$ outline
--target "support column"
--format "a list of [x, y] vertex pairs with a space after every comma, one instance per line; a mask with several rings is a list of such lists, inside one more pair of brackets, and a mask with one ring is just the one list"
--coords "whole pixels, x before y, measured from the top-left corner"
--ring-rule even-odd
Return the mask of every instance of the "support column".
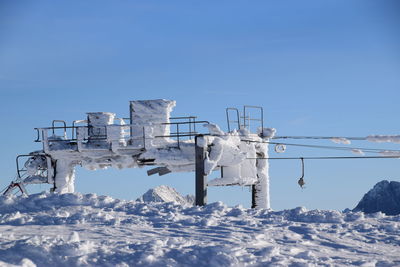
[[[253, 204], [252, 202], [254, 208], [270, 209], [269, 186], [269, 166], [267, 158], [268, 156], [268, 144], [257, 144], [256, 148], [257, 150], [257, 158], [256, 162], [257, 170], [257, 178], [258, 178], [257, 182], [253, 185], [252, 192]], [[267, 141], [269, 139], [264, 139]]]
[[257, 206], [257, 201], [256, 203], [257, 195], [257, 190], [255, 185], [253, 185], [255, 184], [251, 185], [252, 201], [251, 208], [256, 208]]
[[207, 177], [205, 174], [204, 167], [205, 153], [205, 149], [207, 145], [205, 137], [203, 135], [199, 135], [195, 137], [195, 163], [196, 171], [195, 169], [196, 174], [195, 187], [195, 204], [198, 206], [202, 206], [206, 205], [207, 201]]
[[69, 193], [74, 193], [75, 170], [75, 168], [76, 163], [75, 162], [63, 159], [57, 159], [55, 165], [54, 190], [54, 192], [62, 194]]

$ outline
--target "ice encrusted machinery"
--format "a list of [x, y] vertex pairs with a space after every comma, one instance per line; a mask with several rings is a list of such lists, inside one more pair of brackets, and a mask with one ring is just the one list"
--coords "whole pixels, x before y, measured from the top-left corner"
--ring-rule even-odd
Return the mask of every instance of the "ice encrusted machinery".
[[[24, 195], [28, 194], [25, 186], [32, 184], [50, 184], [53, 193], [74, 193], [75, 167], [79, 165], [90, 170], [102, 169], [113, 167], [121, 169], [148, 166], [154, 166], [147, 171], [148, 175], [163, 175], [175, 172], [195, 172], [196, 204], [201, 205], [207, 204], [207, 186], [250, 186], [252, 190], [252, 207], [270, 208], [269, 199], [268, 154], [268, 140], [276, 133], [274, 128], [264, 128], [263, 107], [251, 106], [244, 106], [242, 112], [235, 108], [226, 108], [227, 132], [222, 131], [216, 124], [198, 120], [196, 116], [178, 117], [169, 117], [176, 103], [170, 100], [158, 99], [129, 101], [129, 118], [118, 118], [115, 113], [105, 112], [88, 112], [85, 120], [75, 120], [69, 126], [63, 120], [54, 120], [49, 128], [35, 128], [37, 136], [35, 142], [42, 142], [42, 149], [25, 155], [19, 155], [16, 160], [17, 176], [4, 191], [5, 195], [19, 193]], [[214, 171], [219, 171], [220, 177], [208, 181], [207, 176]]]

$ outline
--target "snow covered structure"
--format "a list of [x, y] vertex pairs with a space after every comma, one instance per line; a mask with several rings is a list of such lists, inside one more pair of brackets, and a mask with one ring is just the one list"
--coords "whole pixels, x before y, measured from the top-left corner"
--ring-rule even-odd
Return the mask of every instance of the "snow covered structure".
[[[91, 170], [113, 167], [121, 169], [148, 166], [156, 166], [148, 171], [148, 175], [158, 174], [162, 175], [172, 172], [196, 172], [196, 204], [205, 205], [207, 186], [221, 186], [236, 185], [252, 187], [252, 207], [270, 208], [269, 198], [268, 157], [268, 146], [266, 142], [274, 135], [275, 129], [263, 128], [263, 111], [261, 107], [245, 106], [241, 117], [235, 108], [226, 109], [228, 132], [223, 132], [218, 126], [207, 121], [197, 121], [195, 116], [183, 117], [170, 117], [171, 112], [176, 103], [170, 100], [159, 99], [130, 101], [130, 118], [118, 118], [115, 113], [105, 112], [89, 112], [85, 120], [76, 120], [68, 127], [64, 121], [56, 120], [48, 128], [37, 128], [37, 141], [42, 143], [44, 149], [17, 157], [18, 180], [11, 183], [5, 194], [18, 187], [25, 194], [24, 184], [47, 183], [53, 185], [51, 191], [58, 193], [74, 193], [75, 166], [79, 165]], [[221, 177], [207, 182], [207, 176], [217, 170], [221, 170]], [[250, 132], [250, 124], [256, 121], [260, 124], [255, 133]], [[21, 157], [29, 157], [23, 167], [18, 166]], [[249, 117], [249, 110], [259, 114], [259, 118]], [[236, 123], [237, 127], [231, 127], [231, 123]], [[233, 113], [235, 120], [231, 120]], [[202, 131], [198, 130], [203, 126]]]

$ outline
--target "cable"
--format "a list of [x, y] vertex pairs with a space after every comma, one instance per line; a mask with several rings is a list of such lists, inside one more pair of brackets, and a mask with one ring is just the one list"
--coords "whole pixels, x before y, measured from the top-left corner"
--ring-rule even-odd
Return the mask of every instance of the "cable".
[[[243, 139], [240, 141], [259, 143], [275, 144], [276, 145], [280, 144], [284, 145], [293, 146], [313, 148], [327, 149], [347, 151], [356, 150], [361, 150], [368, 153], [379, 153], [383, 151], [392, 152], [400, 152], [400, 150], [388, 149], [363, 148], [357, 147], [347, 147], [329, 146], [313, 145], [299, 144], [275, 142], [262, 141], [252, 140], [247, 140]], [[336, 138], [341, 138], [351, 140], [366, 140], [368, 137], [343, 137], [333, 136], [329, 137], [323, 136], [277, 136], [270, 139], [303, 139], [322, 140], [328, 140]], [[174, 135], [164, 136], [146, 137], [144, 138], [140, 137], [134, 138], [130, 137], [126, 138], [122, 138], [126, 141], [141, 141], [145, 142], [145, 140], [152, 140], [158, 138], [167, 138], [186, 137], [191, 136], [195, 137], [196, 136], [191, 134], [189, 135]], [[232, 136], [228, 134], [222, 135], [210, 135], [213, 136], [220, 136], [218, 137]], [[240, 137], [247, 137], [247, 135], [234, 135]], [[50, 140], [53, 141], [66, 141], [64, 140]]]
[[400, 152], [400, 150], [395, 150], [389, 149], [391, 150], [383, 149], [370, 148], [354, 147], [350, 147], [330, 146], [312, 145], [300, 144], [286, 143], [266, 142], [267, 143], [272, 144], [276, 144], [276, 145], [280, 144], [292, 146], [306, 147], [313, 148], [329, 149], [338, 150], [361, 150], [364, 152], [375, 153], [379, 153], [383, 151], [387, 151]]
[[294, 160], [303, 159], [316, 160], [323, 159], [321, 160], [336, 159], [383, 159], [388, 158], [399, 159], [400, 157], [400, 156], [347, 156], [318, 156], [314, 157], [278, 157], [258, 158], [245, 158], [247, 159], [254, 160], [258, 159], [275, 160]]
[[299, 144], [276, 142], [263, 141], [251, 140], [243, 140], [241, 141], [257, 143], [273, 144], [277, 145], [281, 144], [282, 145], [295, 146], [313, 148], [327, 149], [338, 150], [346, 151], [357, 150], [362, 150], [363, 152], [374, 153], [379, 153], [383, 151], [392, 152], [400, 152], [400, 150], [396, 150], [390, 149], [391, 150], [383, 149], [370, 148], [350, 147], [329, 146], [313, 145]]
[[365, 140], [368, 138], [366, 137], [349, 137], [331, 136], [330, 137], [324, 136], [276, 136], [271, 138], [272, 139], [332, 139], [339, 138], [351, 140]]

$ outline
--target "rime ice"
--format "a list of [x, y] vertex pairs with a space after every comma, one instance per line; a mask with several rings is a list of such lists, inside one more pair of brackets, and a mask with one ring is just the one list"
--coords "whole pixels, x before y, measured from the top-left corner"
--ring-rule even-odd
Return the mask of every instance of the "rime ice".
[[[122, 169], [139, 167], [149, 165], [156, 167], [147, 173], [163, 175], [173, 172], [195, 172], [196, 159], [195, 154], [195, 137], [202, 136], [202, 141], [201, 145], [206, 153], [200, 164], [204, 164], [204, 175], [208, 175], [215, 171], [221, 171], [221, 177], [208, 182], [208, 186], [230, 186], [235, 185], [252, 187], [253, 206], [260, 208], [270, 208], [269, 199], [268, 154], [268, 146], [266, 142], [276, 134], [275, 128], [263, 128], [263, 111], [261, 107], [244, 106], [244, 115], [247, 108], [261, 111], [260, 119], [252, 119], [248, 112], [241, 124], [238, 111], [238, 127], [227, 132], [222, 131], [218, 125], [205, 121], [197, 121], [195, 116], [183, 117], [171, 117], [170, 114], [176, 105], [175, 101], [161, 99], [130, 101], [130, 111], [129, 118], [122, 118], [111, 112], [88, 112], [86, 120], [79, 119], [73, 122], [72, 126], [68, 127], [64, 121], [53, 121], [53, 126], [48, 128], [38, 128], [38, 139], [43, 145], [43, 150], [31, 153], [26, 166], [28, 176], [17, 182], [21, 184], [48, 183], [53, 185], [52, 192], [61, 193], [74, 193], [75, 167], [79, 165], [90, 170], [103, 169], [111, 167]], [[259, 121], [261, 125], [254, 134], [250, 131], [253, 121]]]

